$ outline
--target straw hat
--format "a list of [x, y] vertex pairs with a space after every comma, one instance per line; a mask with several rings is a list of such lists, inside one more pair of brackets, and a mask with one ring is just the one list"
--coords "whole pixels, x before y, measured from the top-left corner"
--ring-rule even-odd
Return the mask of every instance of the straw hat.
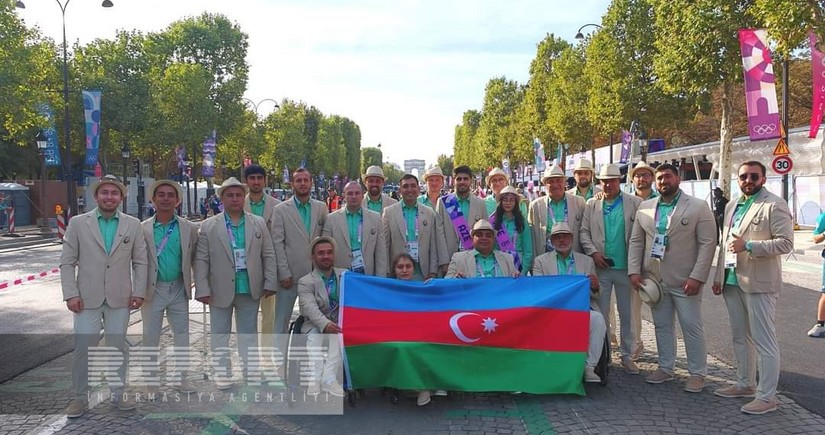
[[363, 174], [362, 179], [365, 183], [368, 177], [379, 177], [383, 180], [386, 180], [383, 170], [380, 166], [375, 165], [368, 167], [365, 174]]
[[440, 167], [438, 166], [434, 166], [424, 172], [423, 179], [426, 182], [427, 179], [432, 176], [437, 176], [442, 178], [443, 180], [444, 176], [444, 175]]
[[486, 178], [485, 180], [488, 185], [490, 184], [492, 178], [496, 176], [502, 176], [506, 179], [508, 183], [510, 179], [508, 174], [500, 168], [493, 168], [489, 173]]
[[240, 187], [244, 190], [244, 194], [248, 194], [248, 189], [247, 185], [240, 182], [234, 177], [230, 177], [224, 181], [217, 191], [218, 196], [221, 196], [225, 189], [232, 187]]
[[612, 179], [621, 179], [622, 175], [619, 166], [615, 164], [606, 164], [601, 166], [600, 170], [597, 176], [597, 178], [601, 180]]
[[541, 180], [544, 184], [545, 179], [552, 178], [558, 178], [556, 177], [567, 178], [561, 168], [557, 165], [552, 165], [545, 170], [543, 174]]
[[150, 199], [154, 197], [156, 189], [163, 185], [167, 185], [173, 187], [177, 194], [179, 200], [181, 200], [183, 195], [182, 189], [178, 183], [172, 180], [166, 179], [161, 179], [156, 181], [149, 187], [149, 197]]
[[576, 163], [574, 168], [573, 171], [574, 173], [578, 171], [587, 171], [594, 172], [593, 164], [590, 160], [586, 159], [579, 159]]
[[557, 222], [552, 225], [551, 230], [551, 237], [558, 234], [573, 234], [569, 226], [566, 222]]
[[336, 248], [336, 243], [334, 239], [328, 236], [319, 236], [312, 240], [310, 244], [309, 249], [311, 255], [313, 251], [315, 246], [320, 243], [328, 243], [332, 244], [334, 251]]
[[647, 170], [652, 174], [650, 175], [655, 175], [655, 169], [647, 164], [646, 162], [642, 161], [641, 161], [635, 166], [629, 170], [628, 174], [628, 178], [632, 179], [637, 171], [640, 170]]
[[660, 285], [658, 281], [654, 279], [649, 278], [645, 278], [642, 282], [642, 287], [639, 293], [641, 300], [651, 306], [655, 305], [660, 301], [662, 294], [662, 290]]
[[496, 201], [500, 201], [502, 196], [505, 194], [512, 194], [516, 196], [517, 200], [521, 200], [521, 196], [516, 188], [513, 187], [508, 185], [509, 186], [504, 187], [495, 197]]
[[484, 219], [480, 219], [475, 223], [471, 232], [471, 236], [476, 234], [476, 232], [484, 230], [488, 230], [495, 234], [495, 230], [488, 220]]
[[119, 178], [113, 175], [105, 175], [91, 185], [91, 190], [95, 195], [98, 190], [102, 185], [109, 184], [116, 186], [120, 190], [122, 197], [126, 198], [127, 194], [127, 187], [123, 184]]

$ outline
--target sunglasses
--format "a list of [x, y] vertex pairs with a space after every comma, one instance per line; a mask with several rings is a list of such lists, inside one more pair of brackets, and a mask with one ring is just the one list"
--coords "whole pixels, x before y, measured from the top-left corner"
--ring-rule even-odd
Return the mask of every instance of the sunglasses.
[[751, 182], [757, 182], [761, 178], [761, 174], [755, 173], [747, 173], [743, 174], [739, 174], [739, 180], [744, 182], [750, 179]]

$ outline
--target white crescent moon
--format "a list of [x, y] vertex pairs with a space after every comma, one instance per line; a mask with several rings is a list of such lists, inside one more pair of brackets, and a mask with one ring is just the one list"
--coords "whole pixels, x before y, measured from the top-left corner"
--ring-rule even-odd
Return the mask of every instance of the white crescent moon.
[[461, 330], [457, 322], [462, 318], [466, 316], [476, 316], [480, 318], [481, 316], [476, 313], [468, 312], [461, 312], [452, 316], [449, 321], [450, 326], [453, 332], [459, 340], [467, 343], [471, 343], [480, 340], [480, 336], [479, 338], [472, 339], [466, 336]]

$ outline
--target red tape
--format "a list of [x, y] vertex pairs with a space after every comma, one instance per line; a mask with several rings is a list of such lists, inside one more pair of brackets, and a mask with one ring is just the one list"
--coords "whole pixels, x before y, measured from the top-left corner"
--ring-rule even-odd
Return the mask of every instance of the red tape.
[[6, 290], [13, 286], [18, 285], [41, 278], [45, 277], [52, 274], [59, 273], [59, 268], [54, 268], [47, 271], [40, 272], [36, 274], [30, 275], [12, 280], [5, 281], [0, 283], [0, 291]]

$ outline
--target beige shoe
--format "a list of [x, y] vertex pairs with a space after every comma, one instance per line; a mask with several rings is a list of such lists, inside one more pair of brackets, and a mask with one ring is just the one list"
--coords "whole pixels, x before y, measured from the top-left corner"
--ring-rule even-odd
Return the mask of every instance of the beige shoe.
[[640, 371], [637, 365], [632, 360], [628, 359], [621, 363], [622, 367], [626, 373], [634, 375], [639, 375]]
[[735, 385], [715, 390], [714, 393], [715, 395], [726, 398], [754, 398], [755, 396], [756, 389], [752, 387], [739, 387]]
[[657, 369], [655, 372], [648, 376], [645, 380], [647, 383], [654, 384], [660, 384], [665, 382], [674, 380], [674, 376], [666, 372], [661, 369]]
[[68, 418], [76, 418], [81, 416], [87, 411], [88, 403], [85, 399], [72, 399], [64, 412]]
[[601, 378], [596, 374], [594, 368], [592, 367], [585, 367], [584, 374], [584, 382], [587, 383], [599, 383], [601, 382]]
[[338, 397], [345, 397], [345, 391], [341, 385], [335, 380], [332, 381], [323, 383], [322, 387], [323, 391], [328, 393], [331, 395]]
[[306, 393], [306, 394], [311, 396], [315, 396], [319, 395], [321, 391], [320, 388], [320, 384], [317, 382], [311, 382], [307, 388]]
[[418, 392], [417, 401], [417, 405], [420, 406], [424, 406], [430, 403], [431, 401], [431, 395], [429, 390], [423, 390]]
[[755, 415], [760, 415], [777, 410], [777, 404], [775, 400], [767, 401], [760, 400], [755, 398], [754, 400], [745, 405], [740, 408], [743, 413]]
[[704, 387], [705, 382], [704, 377], [700, 376], [691, 376], [684, 386], [684, 391], [692, 393], [698, 393], [702, 391]]

